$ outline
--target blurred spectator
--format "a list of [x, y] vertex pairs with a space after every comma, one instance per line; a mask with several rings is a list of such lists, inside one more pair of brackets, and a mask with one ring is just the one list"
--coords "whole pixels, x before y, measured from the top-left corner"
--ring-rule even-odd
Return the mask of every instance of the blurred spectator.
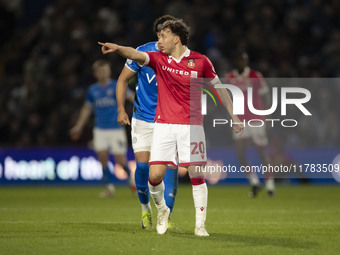
[[[0, 146], [63, 146], [71, 144], [66, 134], [74, 118], [72, 109], [79, 109], [85, 96], [86, 85], [94, 81], [91, 74], [91, 62], [103, 56], [96, 45], [97, 41], [114, 41], [121, 44], [138, 45], [152, 40], [151, 22], [157, 17], [166, 13], [182, 18], [192, 27], [190, 49], [208, 54], [220, 76], [230, 69], [230, 52], [241, 48], [247, 51], [252, 61], [252, 67], [260, 71], [267, 77], [340, 77], [340, 2], [333, 0], [294, 1], [278, 0], [274, 1], [266, 0], [221, 0], [212, 2], [207, 0], [178, 0], [170, 2], [165, 0], [139, 1], [109, 0], [96, 1], [80, 0], [38, 0], [34, 1], [2, 0], [0, 4], [0, 30], [1, 34], [0, 49], [0, 104], [1, 108], [0, 125]], [[320, 86], [313, 89], [312, 95], [323, 97], [321, 108], [314, 100], [315, 118], [318, 123], [310, 123], [316, 127], [311, 131], [309, 124], [302, 121], [300, 128], [283, 132], [284, 141], [293, 143], [297, 146], [339, 146], [340, 142], [338, 114], [340, 90], [337, 86], [328, 86], [326, 83], [328, 96], [323, 93]], [[108, 58], [113, 64], [113, 76], [119, 74], [124, 64], [122, 58], [114, 54]], [[86, 145], [85, 140], [78, 145]], [[309, 141], [310, 137], [318, 137]]]

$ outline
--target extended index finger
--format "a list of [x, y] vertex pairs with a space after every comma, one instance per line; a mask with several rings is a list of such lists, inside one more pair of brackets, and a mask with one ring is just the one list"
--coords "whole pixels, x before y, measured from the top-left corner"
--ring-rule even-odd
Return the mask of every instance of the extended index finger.
[[105, 46], [105, 43], [99, 42], [98, 40], [98, 44], [104, 46]]

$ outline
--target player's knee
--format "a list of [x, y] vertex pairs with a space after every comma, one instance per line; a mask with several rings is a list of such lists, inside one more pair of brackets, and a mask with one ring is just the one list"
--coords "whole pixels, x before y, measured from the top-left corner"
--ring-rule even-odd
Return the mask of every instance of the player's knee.
[[163, 177], [162, 173], [154, 171], [153, 171], [149, 173], [149, 181], [151, 184], [154, 183], [158, 183], [162, 181], [164, 176]]
[[150, 180], [155, 183], [160, 182], [163, 180], [166, 170], [166, 166], [164, 165], [150, 165], [149, 176], [149, 180]]

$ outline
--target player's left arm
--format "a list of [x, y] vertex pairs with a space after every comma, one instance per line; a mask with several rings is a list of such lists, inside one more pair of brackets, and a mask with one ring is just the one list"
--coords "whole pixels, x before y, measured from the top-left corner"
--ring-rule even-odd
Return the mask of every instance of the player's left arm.
[[[233, 128], [235, 132], [239, 133], [239, 132], [243, 133], [243, 127], [239, 118], [237, 115], [233, 114], [233, 108], [232, 99], [231, 99], [229, 94], [226, 89], [216, 89], [216, 90], [219, 95], [224, 106], [227, 110], [232, 119], [233, 123]], [[211, 85], [213, 85], [217, 84], [221, 84], [221, 83], [218, 77], [212, 64], [209, 59], [205, 57], [204, 66], [204, 76], [205, 78], [209, 78], [212, 80], [210, 81]]]
[[132, 103], [134, 98], [134, 94], [133, 92], [127, 93], [129, 91], [128, 87], [128, 83], [129, 81], [136, 73], [129, 69], [128, 67], [124, 66], [118, 79], [116, 89], [116, 94], [118, 109], [118, 116], [117, 120], [119, 124], [123, 126], [126, 125], [130, 125], [130, 121], [125, 109], [125, 104], [126, 96]]
[[130, 88], [127, 88], [127, 100], [131, 103], [133, 104], [134, 102], [135, 94], [134, 90], [133, 92]]
[[77, 140], [80, 138], [84, 126], [88, 120], [92, 112], [92, 108], [89, 103], [85, 103], [82, 108], [80, 114], [76, 123], [69, 131], [69, 134], [72, 140]]
[[[236, 133], [242, 133], [244, 128], [238, 116], [233, 113], [233, 103], [231, 98], [227, 90], [223, 88], [217, 88], [216, 90], [219, 95], [224, 106], [227, 110], [232, 119], [233, 123], [233, 128]], [[221, 84], [220, 80], [219, 80], [214, 84]]]

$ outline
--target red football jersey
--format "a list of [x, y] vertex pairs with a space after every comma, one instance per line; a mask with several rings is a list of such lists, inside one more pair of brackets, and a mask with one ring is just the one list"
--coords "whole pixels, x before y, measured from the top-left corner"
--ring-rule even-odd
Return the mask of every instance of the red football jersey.
[[237, 115], [241, 121], [245, 120], [247, 121], [253, 119], [258, 119], [265, 120], [265, 116], [256, 115], [251, 112], [248, 107], [248, 97], [247, 88], [252, 86], [253, 90], [253, 105], [255, 109], [260, 110], [264, 110], [263, 104], [262, 95], [269, 92], [268, 87], [261, 73], [253, 70], [248, 67], [247, 66], [241, 75], [236, 69], [226, 74], [227, 83], [237, 86], [242, 90], [244, 97], [244, 115]]
[[155, 72], [158, 85], [158, 98], [155, 118], [155, 122], [161, 123], [178, 124], [186, 124], [203, 125], [203, 117], [201, 114], [201, 91], [198, 87], [203, 87], [202, 83], [196, 82], [190, 82], [190, 78], [209, 78], [212, 85], [217, 82], [218, 78], [211, 62], [207, 57], [197, 52], [186, 50], [179, 60], [161, 52], [146, 52], [149, 58], [147, 60], [145, 64], [151, 67]]

